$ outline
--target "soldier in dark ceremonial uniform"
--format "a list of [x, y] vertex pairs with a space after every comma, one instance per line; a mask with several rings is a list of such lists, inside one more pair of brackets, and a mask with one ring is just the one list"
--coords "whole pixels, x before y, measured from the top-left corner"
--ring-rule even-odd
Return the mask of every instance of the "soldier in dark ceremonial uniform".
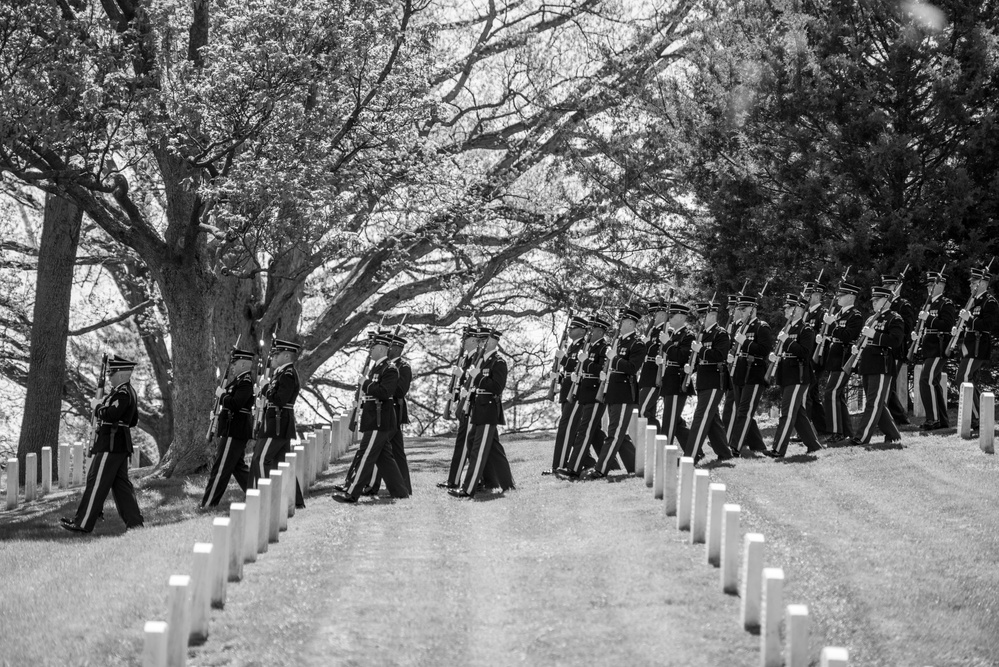
[[630, 308], [622, 308], [619, 312], [619, 334], [615, 349], [607, 351], [610, 356], [605, 392], [603, 398], [608, 417], [608, 432], [596, 464], [587, 476], [591, 479], [605, 478], [619, 453], [627, 473], [634, 473], [636, 449], [627, 431], [632, 413], [637, 404], [637, 375], [646, 355], [646, 346], [637, 333], [636, 327], [641, 314]]
[[[273, 371], [270, 380], [261, 390], [263, 402], [262, 432], [258, 434], [250, 469], [252, 487], [256, 487], [260, 478], [267, 478], [289, 452], [291, 439], [296, 436], [294, 405], [299, 393], [301, 384], [294, 362], [302, 346], [286, 340], [274, 339], [271, 348], [270, 364]], [[303, 495], [296, 478], [296, 507], [305, 508]]]
[[371, 367], [364, 378], [359, 378], [362, 392], [359, 428], [361, 433], [360, 460], [356, 473], [346, 486], [345, 492], [338, 489], [333, 494], [334, 501], [346, 503], [356, 503], [377, 465], [391, 496], [395, 498], [405, 498], [410, 495], [392, 451], [391, 440], [398, 427], [395, 403], [395, 394], [399, 379], [399, 370], [387, 355], [393, 340], [390, 334], [379, 333], [371, 338], [370, 356], [372, 361]]
[[695, 337], [687, 322], [691, 309], [684, 304], [672, 303], [668, 305], [668, 324], [670, 331], [668, 341], [664, 344], [661, 352], [664, 367], [662, 383], [662, 390], [664, 406], [663, 417], [663, 426], [660, 433], [667, 436], [667, 445], [673, 445], [674, 438], [681, 449], [689, 439], [690, 433], [681, 415], [688, 395], [693, 395], [693, 386], [683, 387], [685, 375], [683, 368], [688, 362]]
[[74, 517], [65, 517], [60, 520], [61, 527], [72, 532], [91, 533], [102, 510], [109, 491], [113, 496], [118, 512], [127, 528], [143, 527], [143, 518], [138, 505], [133, 486], [128, 476], [128, 464], [133, 451], [131, 429], [138, 423], [138, 410], [137, 397], [129, 381], [136, 363], [114, 355], [108, 361], [109, 382], [113, 389], [108, 394], [94, 409], [99, 425], [91, 451], [93, 459], [87, 472], [86, 486], [77, 511]]
[[826, 413], [826, 422], [833, 433], [826, 441], [831, 444], [837, 443], [852, 436], [854, 432], [847, 406], [847, 395], [849, 380], [849, 375], [843, 372], [843, 367], [849, 356], [851, 347], [857, 339], [864, 324], [864, 319], [855, 305], [856, 298], [860, 290], [858, 286], [844, 281], [840, 283], [836, 293], [837, 311], [826, 315], [824, 321], [835, 324], [828, 341], [821, 340], [821, 336], [817, 337], [816, 344], [821, 345], [825, 342], [825, 354], [823, 360], [823, 369], [829, 373], [824, 394], [824, 405]]
[[784, 316], [791, 324], [777, 335], [777, 350], [769, 356], [771, 363], [776, 363], [776, 379], [782, 390], [781, 416], [774, 437], [773, 448], [766, 454], [775, 458], [784, 458], [793, 429], [805, 445], [809, 453], [821, 450], [817, 435], [806, 410], [806, 398], [812, 379], [812, 356], [814, 352], [816, 332], [804, 319], [808, 302], [807, 298], [793, 294], [787, 294], [784, 303]]
[[[805, 405], [806, 413], [813, 425], [815, 430], [820, 437], [829, 433], [820, 390], [822, 375], [821, 365], [811, 362], [812, 378], [808, 386]], [[803, 295], [808, 299], [804, 319], [805, 325], [813, 331], [816, 336], [820, 334], [823, 326], [826, 310], [822, 303], [826, 288], [821, 283], [814, 281], [805, 281], [803, 288]]]
[[[892, 290], [885, 287], [873, 287], [872, 292], [872, 307], [877, 317], [865, 325], [860, 334], [865, 337], [857, 368], [863, 379], [865, 395], [865, 409], [860, 418], [857, 435], [850, 439], [848, 445], [869, 445], [875, 427], [879, 428], [885, 436], [885, 444], [901, 442], [901, 436], [887, 406], [896, 367], [894, 354], [903, 344], [904, 324], [901, 317], [890, 309]], [[850, 353], [855, 353], [858, 347], [854, 344]]]
[[487, 328], [483, 359], [473, 374], [471, 385], [473, 393], [469, 428], [474, 430], [468, 454], [468, 465], [461, 488], [447, 491], [453, 497], [468, 498], [474, 496], [487, 469], [491, 469], [492, 474], [503, 491], [514, 489], [514, 481], [507, 457], [499, 438], [498, 427], [505, 424], [502, 400], [502, 394], [506, 386], [508, 371], [507, 361], [498, 353], [498, 345], [501, 334], [497, 329]]
[[[888, 408], [896, 425], [910, 424], [907, 414], [909, 400], [908, 389], [904, 395], [899, 394], [897, 380], [905, 362], [906, 349], [917, 319], [916, 308], [906, 299], [900, 296], [892, 300], [890, 309], [902, 318], [903, 326], [903, 339], [897, 350], [893, 350], [893, 356], [896, 367], [892, 375], [893, 380], [888, 402]], [[900, 282], [899, 276], [891, 274], [881, 274], [882, 286], [893, 291]], [[907, 376], [903, 383], [907, 388], [908, 382]]]
[[572, 316], [568, 328], [569, 345], [566, 351], [559, 350], [559, 374], [558, 378], [559, 392], [558, 399], [562, 410], [558, 421], [551, 469], [541, 472], [546, 475], [565, 467], [568, 454], [576, 437], [580, 422], [580, 408], [578, 400], [571, 395], [574, 381], [578, 374], [579, 360], [587, 341], [586, 335], [589, 325], [587, 320], [579, 316]]
[[765, 452], [766, 448], [755, 417], [755, 412], [758, 407], [766, 382], [765, 378], [769, 355], [773, 348], [773, 336], [770, 325], [757, 317], [757, 298], [741, 294], [738, 301], [738, 309], [741, 313], [741, 318], [746, 324], [735, 337], [737, 349], [734, 379], [737, 414], [730, 446], [734, 452], [748, 456], [750, 451]]
[[[946, 398], [941, 383], [941, 377], [945, 372], [946, 359], [945, 354], [951, 332], [957, 321], [957, 311], [950, 299], [943, 295], [946, 285], [947, 277], [940, 272], [928, 272], [926, 279], [929, 301], [928, 307], [920, 311], [917, 319], [925, 320], [922, 338], [917, 352], [918, 358], [922, 360], [922, 369], [919, 377], [918, 388], [927, 420], [920, 426], [920, 430], [927, 431], [949, 427]], [[916, 333], [910, 334], [914, 340]]]
[[478, 351], [485, 340], [484, 336], [480, 337], [478, 328], [466, 326], [462, 332], [463, 337], [462, 342], [463, 350], [460, 365], [455, 366], [451, 371], [458, 376], [455, 386], [455, 392], [451, 398], [456, 411], [457, 429], [452, 457], [447, 480], [437, 483], [438, 488], [454, 489], [458, 488], [461, 478], [461, 473], [467, 457], [470, 436], [468, 426], [469, 411], [463, 407], [469, 394], [466, 387], [471, 367], [477, 362]]
[[726, 329], [717, 324], [718, 303], [705, 301], [695, 304], [695, 309], [704, 319], [702, 331], [691, 345], [691, 350], [696, 353], [693, 367], [687, 365], [683, 368], [686, 374], [695, 373], [697, 402], [687, 440], [683, 448], [684, 456], [693, 457], [696, 464], [702, 457], [702, 446], [706, 437], [719, 460], [727, 460], [733, 457], [729, 447], [724, 427], [718, 414], [719, 403], [730, 382], [727, 363], [727, 358], [731, 345], [731, 339]]
[[584, 467], [595, 460], [590, 455], [591, 447], [597, 455], [605, 438], [601, 425], [606, 405], [595, 400], [600, 386], [600, 375], [603, 371], [608, 351], [608, 343], [604, 335], [611, 325], [597, 314], [589, 319], [589, 346], [579, 353], [578, 382], [576, 389], [576, 398], [579, 410], [579, 426], [571, 448], [567, 457], [566, 467], [556, 471], [559, 475], [573, 479], [578, 478]]
[[208, 478], [201, 506], [216, 507], [225, 493], [230, 478], [234, 477], [241, 490], [246, 492], [250, 478], [249, 469], [245, 461], [245, 446], [252, 437], [252, 410], [254, 399], [253, 384], [251, 375], [254, 353], [233, 348], [230, 358], [232, 378], [224, 387], [218, 387], [216, 391], [218, 398], [217, 430], [218, 440], [215, 459]]
[[663, 433], [658, 416], [658, 401], [661, 394], [661, 385], [664, 362], [660, 352], [670, 336], [667, 331], [668, 303], [661, 301], [652, 301], [648, 303], [647, 311], [654, 318], [646, 342], [646, 356], [638, 375], [638, 405], [639, 415], [647, 419], [647, 424], [656, 427], [659, 434]]
[[[957, 379], [958, 383], [971, 382], [974, 386], [972, 408], [972, 429], [978, 429], [980, 420], [980, 401], [981, 387], [979, 381], [979, 372], [991, 359], [993, 335], [999, 322], [999, 301], [987, 290], [992, 276], [987, 269], [973, 268], [971, 272], [970, 285], [971, 293], [974, 297], [970, 310], [962, 309], [957, 316], [965, 323], [961, 337], [958, 341], [961, 361], [958, 370]], [[951, 335], [958, 334], [955, 327]]]
[[[725, 398], [721, 420], [725, 429], [727, 442], [731, 442], [738, 410], [737, 409], [734, 385], [731, 380], [731, 373], [729, 373]], [[727, 362], [730, 368], [734, 368], [735, 359], [734, 354], [734, 337], [741, 322], [740, 318], [742, 311], [737, 308], [739, 295], [728, 295], [727, 300], [728, 321], [726, 325], [726, 329], [731, 345]]]

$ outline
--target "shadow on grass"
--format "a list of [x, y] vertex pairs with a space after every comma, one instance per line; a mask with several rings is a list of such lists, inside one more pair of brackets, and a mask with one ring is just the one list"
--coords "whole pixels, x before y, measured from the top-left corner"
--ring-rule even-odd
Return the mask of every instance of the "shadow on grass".
[[798, 454], [787, 456], [779, 460], [785, 464], [792, 464], [813, 462], [818, 460], [815, 454], [802, 453], [804, 454]]
[[905, 448], [901, 441], [893, 441], [895, 442], [883, 443], [871, 443], [864, 446], [864, 451], [878, 451], [901, 450], [905, 449]]

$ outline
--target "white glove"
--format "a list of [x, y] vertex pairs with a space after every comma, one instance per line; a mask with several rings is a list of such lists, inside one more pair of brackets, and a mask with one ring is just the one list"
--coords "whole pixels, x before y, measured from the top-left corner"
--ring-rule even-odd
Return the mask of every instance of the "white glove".
[[92, 398], [90, 402], [91, 411], [92, 410], [96, 409], [101, 403], [101, 401], [96, 398]]
[[565, 350], [564, 352], [561, 348], [556, 351], [555, 355], [556, 359], [557, 359], [561, 360], [565, 355]]
[[785, 340], [789, 337], [788, 333], [782, 329], [778, 334], [777, 338], [779, 342], [783, 342]]
[[697, 353], [703, 348], [703, 344], [699, 342], [695, 341], [691, 343], [691, 350], [696, 353]]
[[823, 321], [826, 325], [831, 324], [837, 320], [835, 316], [830, 313], [826, 313], [823, 317]]
[[661, 365], [664, 363], [664, 359], [662, 355], [657, 355], [655, 358], [655, 362], [657, 365]]
[[955, 326], [954, 328], [953, 326], [950, 332], [951, 336], [957, 336], [958, 334], [958, 328]]
[[572, 382], [574, 383], [578, 383], [580, 379], [580, 374], [575, 372], [570, 375], [570, 377]]
[[959, 316], [961, 320], [966, 320], [970, 318], [971, 317], [971, 313], [967, 310], [962, 308], [960, 312], [959, 311]]
[[588, 353], [586, 351], [580, 350], [579, 352], [578, 350], [576, 357], [577, 361], [581, 363], [586, 361], [588, 357]]
[[225, 394], [225, 390], [222, 386], [218, 386], [215, 391], [215, 395], [216, 397], [220, 397]]
[[910, 336], [913, 341], [917, 340], [917, 333], [914, 331], [910, 333]]
[[685, 374], [689, 374], [688, 375], [692, 373], [692, 368], [690, 364], [685, 364], [683, 368]]
[[469, 391], [466, 388], [462, 387], [459, 393], [459, 396], [462, 400], [469, 395]]
[[868, 338], [872, 338], [876, 332], [874, 328], [869, 326], [863, 328], [861, 333], [864, 337]]
[[361, 385], [367, 380], [367, 376], [363, 373], [359, 373], [357, 377], [357, 385]]
[[665, 344], [669, 340], [669, 336], [666, 330], [664, 330], [660, 332], [659, 336], [659, 340], [661, 344]]
[[741, 345], [746, 339], [746, 335], [742, 333], [737, 333], [735, 337], [736, 342]]
[[453, 366], [455, 367], [452, 367], [451, 375], [456, 378], [460, 376], [461, 370], [458, 366]]
[[777, 355], [774, 353], [770, 353], [768, 357], [770, 362], [776, 362], [778, 359]]
[[852, 355], [854, 355], [858, 354], [859, 350], [856, 344], [853, 345], [851, 345], [851, 349]]
[[929, 315], [928, 311], [923, 310], [921, 311], [920, 311], [918, 315], [918, 319], [921, 321], [925, 321], [928, 317]]
[[815, 341], [817, 345], [819, 345], [823, 343], [826, 337], [820, 334], [816, 336]]
[[607, 374], [602, 371], [599, 374], [599, 379], [602, 383], [607, 377]]
[[734, 355], [730, 354], [728, 355], [727, 356], [727, 360], [729, 364], [733, 363], [735, 359]]

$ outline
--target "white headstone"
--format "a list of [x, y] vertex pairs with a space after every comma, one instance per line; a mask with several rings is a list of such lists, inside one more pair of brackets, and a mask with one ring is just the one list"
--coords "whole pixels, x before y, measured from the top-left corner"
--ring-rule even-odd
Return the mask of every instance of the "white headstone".
[[783, 599], [783, 590], [784, 574], [782, 568], [764, 568], [762, 575], [762, 613], [760, 627], [761, 653], [761, 667], [782, 667], [783, 661], [781, 646], [780, 628], [784, 610]]
[[257, 554], [267, 552], [269, 539], [271, 519], [270, 517], [272, 500], [272, 483], [270, 479], [260, 479], [258, 482], [258, 489], [260, 493], [260, 503], [259, 524], [257, 548]]
[[[297, 461], [298, 455], [294, 450], [285, 455], [285, 461], [278, 466], [287, 465], [289, 469], [288, 476], [297, 480]], [[289, 493], [286, 493], [286, 502], [288, 502], [287, 517], [294, 517], [296, 508], [295, 505], [295, 498], [294, 485], [288, 485], [288, 489]]]
[[68, 488], [71, 482], [70, 477], [71, 452], [72, 450], [70, 444], [60, 444], [58, 450], [58, 461], [57, 465], [58, 471], [58, 488], [63, 489]]
[[785, 615], [786, 627], [785, 633], [786, 637], [784, 662], [787, 667], [809, 667], [811, 662], [809, 658], [810, 647], [809, 643], [810, 623], [807, 605], [792, 604], [787, 606]]
[[41, 495], [43, 496], [52, 492], [52, 447], [42, 447], [42, 459], [41, 472], [42, 476], [41, 487]]
[[908, 365], [904, 362], [900, 365], [898, 374], [896, 377], [896, 392], [904, 412], [908, 412], [909, 400], [908, 375]]
[[296, 456], [295, 463], [295, 473], [297, 482], [300, 488], [304, 488], [305, 478], [305, 462], [306, 464], [305, 448], [301, 446], [297, 446], [293, 449]]
[[681, 453], [678, 447], [674, 445], [667, 445], [664, 450], [665, 454], [664, 469], [664, 514], [668, 517], [673, 516], [677, 514], [678, 487], [678, 465]]
[[194, 544], [191, 577], [191, 606], [189, 638], [188, 643], [194, 645], [200, 644], [207, 640], [209, 633], [209, 624], [211, 593], [212, 584], [211, 577], [211, 563], [213, 544], [198, 542]]
[[212, 540], [213, 548], [211, 560], [211, 575], [212, 589], [211, 601], [212, 607], [220, 609], [224, 607], [226, 598], [229, 566], [230, 520], [226, 518], [214, 518], [212, 528]]
[[271, 493], [269, 509], [269, 525], [268, 542], [273, 543], [278, 542], [280, 529], [280, 516], [284, 512], [283, 487], [284, 481], [282, 472], [276, 469], [272, 469], [269, 476], [271, 483]]
[[37, 456], [33, 452], [25, 455], [25, 489], [24, 494], [26, 502], [35, 500], [37, 493]]
[[991, 392], [982, 393], [980, 409], [980, 424], [979, 439], [980, 449], [984, 452], [992, 454], [994, 450], [995, 410], [995, 395]]
[[635, 475], [641, 477], [646, 477], [647, 447], [652, 443], [647, 443], [646, 436], [646, 425], [647, 419], [644, 417], [637, 417], [638, 411], [633, 411], [633, 419], [637, 422], [634, 426], [629, 428], [629, 430], [634, 430], [635, 434], [633, 441], [635, 449]]
[[[665, 491], [665, 449], [668, 443], [668, 436], [654, 435], [648, 440], [653, 448], [654, 463], [653, 486], [652, 484], [654, 499], [663, 499]], [[653, 434], [655, 433], [655, 427], [649, 427]]]
[[[278, 469], [282, 476], [282, 506], [279, 515], [279, 531], [286, 531], [288, 527], [288, 519], [291, 512], [294, 508], [294, 477], [290, 462], [285, 461], [278, 464]], [[289, 497], [292, 498], [291, 502], [289, 504]]]
[[744, 551], [741, 588], [741, 612], [740, 619], [744, 629], [751, 630], [760, 626], [761, 602], [762, 589], [761, 589], [765, 540], [762, 534], [750, 533], [745, 535], [744, 542]]
[[726, 485], [719, 483], [711, 483], [708, 489], [707, 537], [705, 553], [708, 563], [716, 567], [720, 566], [723, 519], [723, 507], [725, 503]]
[[238, 581], [242, 580], [243, 564], [243, 554], [245, 538], [246, 503], [231, 503], [229, 516], [230, 524], [229, 555], [228, 581]]
[[973, 409], [973, 403], [974, 387], [972, 383], [968, 382], [963, 382], [960, 387], [959, 407], [958, 416], [959, 434], [962, 439], [971, 439], [971, 424]]
[[706, 533], [708, 494], [710, 481], [709, 474], [706, 470], [696, 470], [694, 477], [693, 504], [691, 512], [691, 525], [690, 544], [705, 543]]
[[919, 389], [919, 383], [922, 372], [922, 364], [915, 364], [913, 371], [913, 414], [915, 418], [925, 417], [925, 410], [922, 402], [922, 398]]
[[183, 667], [186, 663], [189, 636], [190, 598], [189, 588], [190, 584], [190, 577], [186, 575], [171, 575], [168, 582], [169, 589], [168, 618], [167, 663], [168, 667]]
[[71, 486], [78, 486], [83, 483], [84, 451], [82, 443], [74, 443], [72, 450], [72, 477]]
[[161, 621], [146, 621], [144, 627], [144, 640], [142, 660], [142, 667], [167, 667], [167, 653], [168, 623]]
[[243, 562], [255, 562], [258, 551], [258, 546], [260, 530], [261, 502], [261, 492], [257, 489], [247, 489], [245, 503], [246, 504], [243, 547]]
[[16, 509], [19, 499], [19, 463], [17, 458], [9, 458], [6, 467], [7, 475], [6, 498], [6, 509], [11, 510]]
[[738, 586], [740, 522], [741, 506], [734, 504], [724, 504], [723, 509], [723, 518], [720, 579], [723, 592], [730, 594], [738, 594]]
[[849, 653], [847, 648], [839, 647], [824, 647], [820, 654], [820, 667], [848, 667], [849, 661]]
[[677, 510], [677, 528], [682, 531], [690, 529], [691, 514], [693, 505], [694, 477], [694, 462], [692, 457], [681, 457], [680, 462], [679, 480]]

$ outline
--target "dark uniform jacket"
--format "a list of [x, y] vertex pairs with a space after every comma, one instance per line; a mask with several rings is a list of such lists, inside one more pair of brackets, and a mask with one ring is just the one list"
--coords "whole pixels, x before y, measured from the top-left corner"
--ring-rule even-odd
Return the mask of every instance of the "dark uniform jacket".
[[237, 376], [226, 385], [224, 394], [220, 395], [217, 434], [223, 439], [231, 437], [236, 440], [247, 440], [252, 438], [252, 427], [253, 385], [250, 372], [246, 372]]
[[875, 333], [867, 342], [861, 352], [858, 368], [860, 375], [868, 375], [893, 374], [895, 370], [896, 352], [900, 350], [904, 342], [904, 321], [899, 314], [891, 310], [887, 310], [881, 314], [871, 326], [875, 329]]
[[387, 357], [383, 357], [369, 370], [367, 378], [362, 384], [360, 431], [394, 431], [398, 425], [395, 407], [395, 395], [399, 380], [399, 370]]
[[915, 327], [917, 319], [917, 313], [915, 307], [906, 299], [900, 297], [894, 300], [890, 308], [894, 312], [901, 316], [903, 324], [903, 339], [898, 349], [893, 351], [896, 361], [903, 359], [911, 339], [911, 334]]
[[780, 351], [776, 374], [779, 385], [783, 387], [794, 385], [812, 383], [813, 377], [811, 359], [814, 352], [816, 332], [812, 326], [803, 318], [791, 324], [788, 330], [788, 336], [782, 343], [778, 343]]
[[474, 403], [470, 422], [475, 425], [495, 424], [505, 424], [502, 402], [502, 393], [505, 388], [508, 372], [507, 362], [498, 353], [495, 349], [484, 358], [480, 368], [480, 374], [473, 379]]
[[970, 309], [971, 317], [966, 323], [961, 342], [965, 349], [963, 354], [974, 359], [988, 360], [991, 356], [993, 335], [999, 322], [999, 301], [987, 291], [974, 300]]
[[577, 357], [579, 351], [583, 349], [586, 339], [585, 335], [570, 343], [564, 357], [560, 360], [559, 375], [559, 402], [564, 403], [568, 402], [573, 382], [571, 376], [575, 371], [579, 364]]
[[409, 363], [406, 359], [400, 357], [393, 360], [395, 366], [399, 373], [399, 378], [397, 386], [393, 396], [396, 415], [398, 424], [401, 425], [410, 423], [408, 417], [408, 407], [406, 397], [410, 388], [412, 380], [412, 369]]
[[851, 306], [839, 312], [835, 324], [825, 348], [824, 370], [840, 372], [850, 355], [852, 346], [859, 336], [864, 324], [864, 318], [855, 306]]
[[731, 337], [726, 329], [716, 323], [710, 328], [702, 332], [700, 340], [703, 347], [698, 354], [696, 362], [696, 388], [698, 392], [714, 389], [727, 389], [730, 383], [727, 360], [728, 354], [731, 348]]
[[661, 339], [661, 335], [665, 330], [667, 324], [663, 323], [653, 327], [646, 344], [646, 355], [642, 364], [638, 377], [638, 384], [639, 388], [647, 388], [656, 386], [659, 379], [659, 366], [656, 362], [656, 358], [660, 353], [664, 344]]
[[820, 333], [823, 326], [823, 320], [826, 310], [821, 304], [817, 304], [811, 307], [805, 312], [804, 317], [805, 326], [813, 330], [816, 334]]
[[744, 331], [746, 338], [742, 344], [737, 356], [734, 376], [733, 380], [736, 385], [766, 385], [765, 377], [769, 361], [769, 355], [773, 348], [773, 336], [770, 324], [758, 318], [754, 318]]
[[[694, 335], [686, 325], [672, 332], [668, 343], [664, 345], [663, 353], [666, 369], [665, 367], [662, 385], [662, 394], [667, 395], [679, 395], [685, 392], [682, 386], [684, 377], [683, 366], [689, 361], [691, 344], [696, 340]], [[689, 387], [686, 393], [693, 394], [693, 387]]]
[[606, 359], [608, 343], [604, 337], [591, 343], [586, 361], [582, 362], [582, 374], [577, 389], [577, 402], [584, 404], [591, 404], [595, 403], [600, 384], [599, 375], [603, 371]]
[[632, 404], [637, 403], [637, 375], [646, 355], [646, 345], [637, 334], [636, 330], [625, 336], [618, 338], [616, 350], [610, 365], [610, 373], [604, 397], [604, 404]]
[[[466, 354], [461, 362], [461, 371], [455, 386], [455, 390], [452, 399], [459, 417], [459, 419], [467, 417], [467, 409], [463, 404], [463, 397], [470, 370], [475, 361], [476, 354], [474, 350], [473, 352]], [[461, 407], [465, 407], [465, 411], [462, 413]]]
[[270, 380], [263, 390], [265, 401], [263, 438], [289, 439], [295, 438], [295, 429], [294, 404], [300, 390], [300, 380], [294, 365], [289, 363], [275, 370]]
[[924, 359], [943, 356], [950, 339], [951, 329], [955, 326], [957, 319], [957, 311], [952, 301], [943, 295], [939, 295], [928, 305], [928, 316], [925, 320], [922, 339], [918, 354]]
[[99, 421], [99, 427], [91, 452], [96, 453], [107, 452], [132, 455], [133, 447], [130, 431], [138, 422], [138, 412], [137, 397], [129, 382], [125, 382], [111, 391], [95, 409], [95, 413]]

